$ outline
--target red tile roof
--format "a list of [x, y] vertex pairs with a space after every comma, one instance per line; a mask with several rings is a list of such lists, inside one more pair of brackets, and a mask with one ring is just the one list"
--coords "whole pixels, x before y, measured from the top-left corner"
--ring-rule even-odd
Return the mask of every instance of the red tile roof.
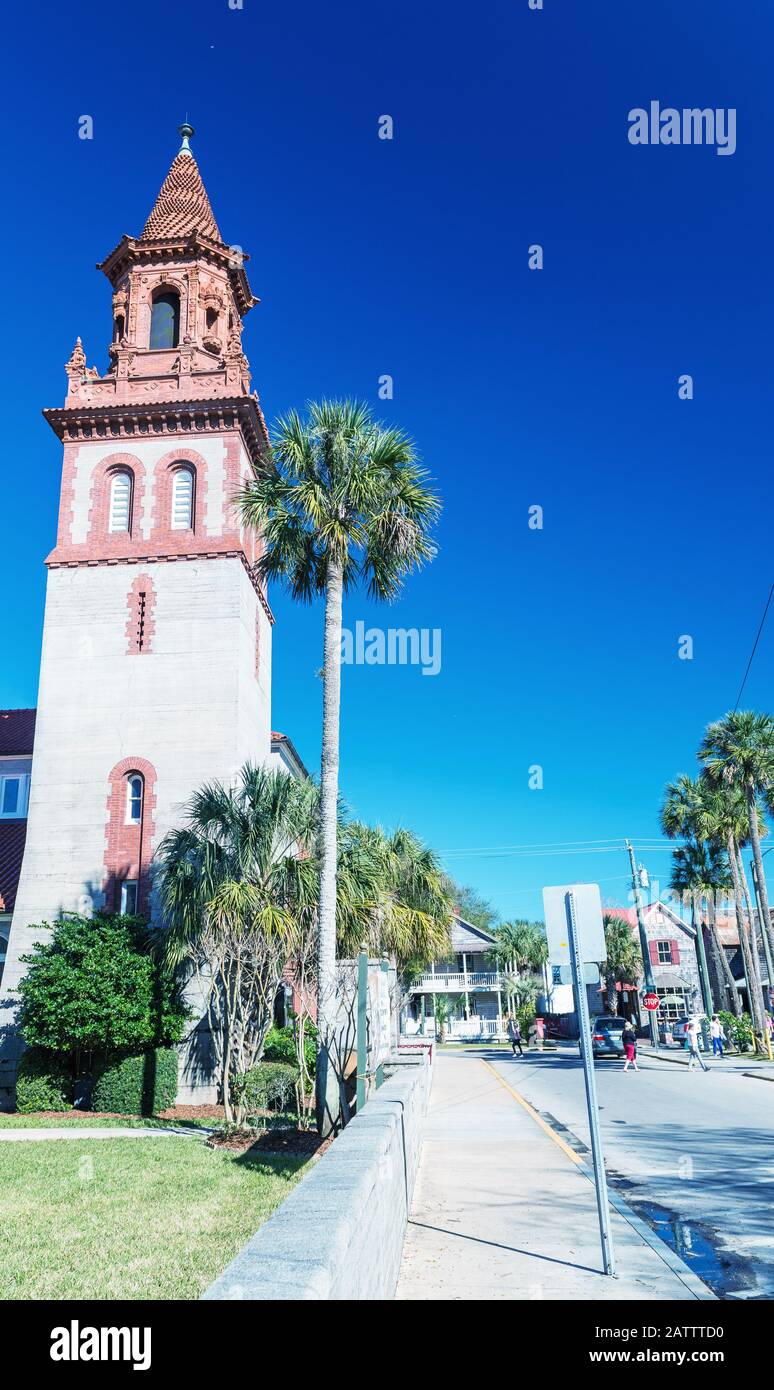
[[191, 153], [179, 153], [174, 160], [165, 179], [141, 236], [140, 242], [166, 238], [184, 236], [196, 229], [203, 235], [217, 241], [223, 242], [195, 159]]
[[0, 821], [0, 911], [8, 913], [13, 911], [21, 868], [26, 836], [27, 820]]
[[36, 714], [36, 709], [16, 709], [12, 710], [0, 710], [0, 756], [32, 754], [33, 749]]

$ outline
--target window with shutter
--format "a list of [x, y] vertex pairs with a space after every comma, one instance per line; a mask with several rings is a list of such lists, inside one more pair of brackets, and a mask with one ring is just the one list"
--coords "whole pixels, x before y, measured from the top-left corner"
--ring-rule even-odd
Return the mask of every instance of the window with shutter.
[[188, 467], [176, 469], [173, 476], [171, 529], [191, 529], [193, 516], [193, 489], [194, 481], [192, 472]]
[[129, 531], [130, 523], [132, 483], [131, 475], [127, 472], [116, 472], [112, 478], [111, 485], [109, 519], [109, 529], [111, 533]]

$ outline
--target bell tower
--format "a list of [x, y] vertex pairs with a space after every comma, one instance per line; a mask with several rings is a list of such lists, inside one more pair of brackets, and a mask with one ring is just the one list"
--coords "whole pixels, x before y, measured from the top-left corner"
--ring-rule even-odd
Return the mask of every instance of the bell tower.
[[[180, 126], [181, 143], [139, 239], [126, 234], [99, 266], [113, 288], [108, 370], [91, 368], [79, 338], [66, 365], [68, 385], [64, 406], [42, 412], [64, 448], [57, 541], [46, 560], [48, 578], [26, 846], [2, 985], [1, 1023], [9, 1023], [10, 999], [40, 922], [52, 921], [62, 912], [90, 912], [97, 908], [156, 911], [151, 858], [163, 835], [181, 822], [187, 799], [206, 780], [228, 781], [246, 760], [262, 763], [270, 759], [271, 610], [255, 569], [260, 543], [241, 526], [232, 498], [258, 466], [267, 444], [266, 426], [241, 344], [244, 317], [255, 304], [241, 248], [223, 241], [190, 145], [193, 129]], [[15, 1069], [14, 1043], [0, 1062], [0, 1089]]]

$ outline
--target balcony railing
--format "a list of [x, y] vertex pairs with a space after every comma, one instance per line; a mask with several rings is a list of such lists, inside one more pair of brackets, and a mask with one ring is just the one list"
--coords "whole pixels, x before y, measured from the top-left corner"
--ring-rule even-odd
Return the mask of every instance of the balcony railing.
[[412, 993], [445, 992], [462, 993], [466, 991], [483, 990], [495, 991], [501, 986], [500, 976], [497, 971], [483, 972], [468, 971], [467, 977], [461, 972], [436, 971], [435, 973], [425, 973], [411, 986]]
[[[501, 1018], [482, 1018], [475, 1016], [469, 1019], [454, 1018], [448, 1021], [445, 1032], [448, 1039], [473, 1040], [505, 1036], [506, 1028], [505, 1020]], [[402, 1028], [402, 1034], [407, 1037], [424, 1037], [433, 1038], [436, 1034], [434, 1018], [430, 1015], [424, 1019], [424, 1028], [421, 1020], [407, 1019]]]

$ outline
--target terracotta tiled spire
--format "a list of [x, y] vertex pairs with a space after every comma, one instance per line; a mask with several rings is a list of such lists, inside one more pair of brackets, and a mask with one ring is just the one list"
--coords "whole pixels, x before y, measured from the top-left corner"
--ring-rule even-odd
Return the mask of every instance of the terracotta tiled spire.
[[186, 235], [195, 229], [205, 236], [218, 241], [222, 241], [196, 161], [188, 146], [188, 132], [193, 133], [188, 125], [180, 127], [183, 138], [183, 147], [175, 158], [165, 179], [141, 236], [142, 241]]

